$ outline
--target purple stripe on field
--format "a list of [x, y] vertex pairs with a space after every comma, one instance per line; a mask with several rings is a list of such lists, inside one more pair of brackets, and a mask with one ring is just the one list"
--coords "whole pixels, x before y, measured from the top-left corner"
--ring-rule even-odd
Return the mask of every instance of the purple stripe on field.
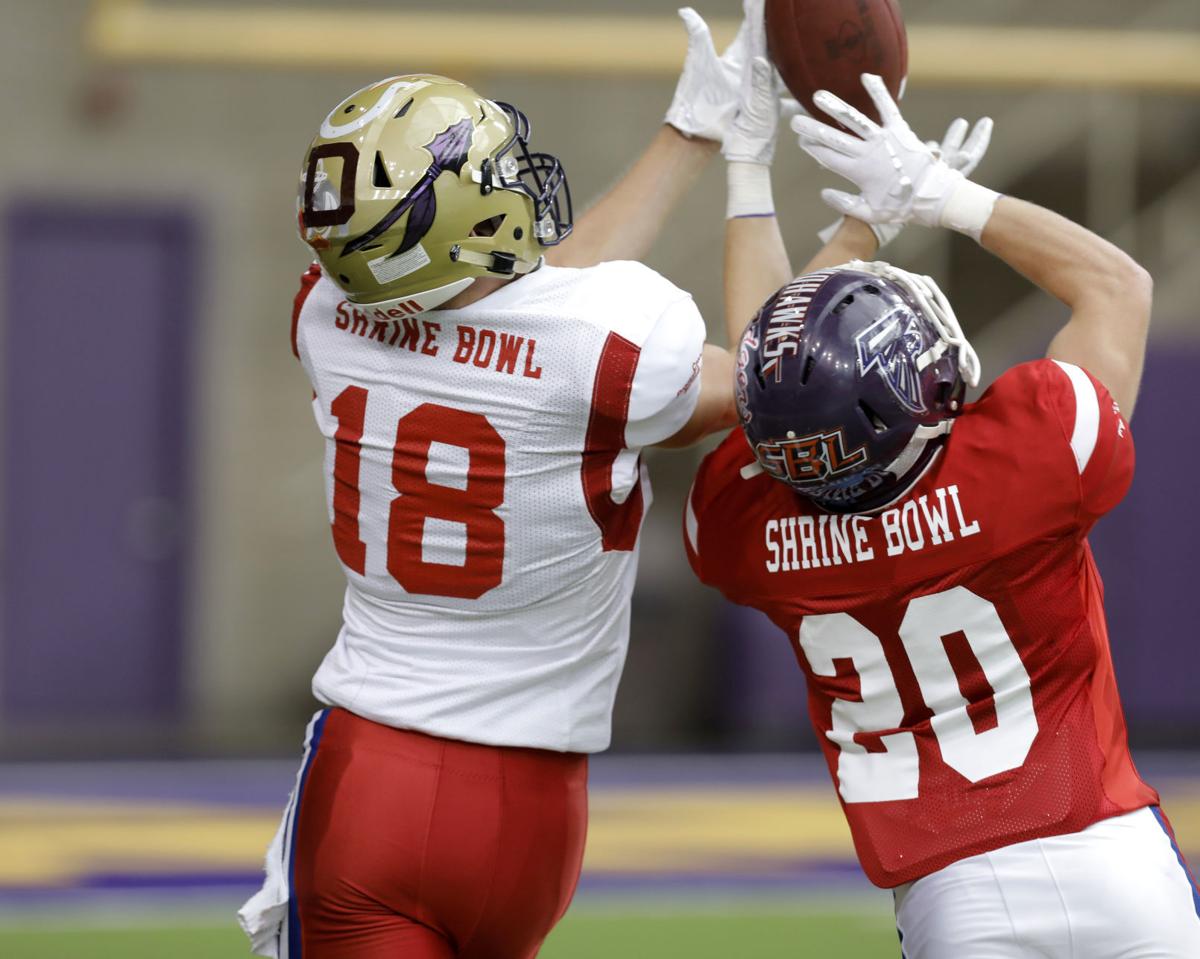
[[[874, 889], [853, 862], [828, 860], [814, 862], [775, 872], [681, 873], [646, 874], [626, 873], [584, 873], [579, 884], [579, 894], [659, 894], [676, 892], [723, 891], [740, 892], [804, 890], [809, 892], [820, 889], [841, 892], [868, 891]], [[218, 893], [240, 900], [250, 896], [261, 884], [261, 872], [232, 871], [211, 873], [181, 873], [173, 875], [97, 874], [65, 887], [0, 887], [0, 909], [12, 908], [28, 902], [58, 902], [85, 901], [96, 894], [163, 895]]]
[[140, 875], [118, 874], [98, 874], [86, 877], [73, 888], [82, 890], [131, 891], [149, 889], [169, 890], [190, 889], [196, 890], [235, 887], [253, 889], [261, 885], [262, 879], [261, 869], [252, 873], [245, 871], [213, 873], [193, 873]]
[[[295, 759], [121, 763], [26, 763], [0, 764], [0, 797], [13, 795], [75, 798], [194, 802], [227, 805], [267, 805], [282, 808], [293, 787], [301, 759], [299, 752]], [[792, 756], [689, 756], [685, 755], [595, 756], [590, 759], [589, 781], [593, 788], [709, 786], [777, 786], [827, 784], [828, 770], [820, 756], [799, 754]]]
[[[0, 763], [0, 797], [31, 796], [73, 799], [162, 801], [237, 806], [263, 806], [281, 811], [294, 784], [301, 759], [299, 751], [294, 759], [120, 763]], [[591, 789], [636, 788], [795, 786], [830, 787], [829, 798], [835, 800], [823, 758], [818, 754], [768, 755], [598, 755], [589, 760]], [[1171, 780], [1200, 780], [1200, 754], [1139, 752], [1135, 758], [1144, 780], [1161, 787]]]

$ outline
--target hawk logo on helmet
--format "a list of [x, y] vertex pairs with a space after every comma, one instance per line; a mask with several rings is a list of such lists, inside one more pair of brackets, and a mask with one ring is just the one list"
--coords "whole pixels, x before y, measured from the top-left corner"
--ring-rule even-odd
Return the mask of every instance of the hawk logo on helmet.
[[858, 334], [855, 339], [859, 371], [864, 378], [871, 369], [876, 369], [891, 391], [904, 407], [913, 412], [925, 412], [927, 408], [921, 391], [918, 359], [925, 348], [920, 319], [910, 310], [900, 307], [888, 313]]
[[847, 453], [845, 435], [840, 429], [802, 437], [757, 444], [755, 452], [766, 473], [793, 484], [825, 484], [833, 477], [862, 466], [868, 457], [864, 446]]
[[435, 136], [426, 148], [432, 156], [432, 163], [419, 180], [380, 221], [355, 240], [345, 246], [341, 256], [347, 256], [369, 245], [394, 225], [406, 211], [411, 211], [400, 246], [392, 256], [397, 256], [410, 250], [428, 233], [434, 222], [437, 206], [433, 185], [442, 172], [450, 171], [458, 175], [467, 161], [472, 138], [473, 124], [469, 118], [463, 118]]

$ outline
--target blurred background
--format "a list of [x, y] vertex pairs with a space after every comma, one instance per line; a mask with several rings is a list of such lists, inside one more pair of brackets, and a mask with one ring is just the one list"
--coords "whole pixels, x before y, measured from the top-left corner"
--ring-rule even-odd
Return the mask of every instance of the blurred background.
[[[154, 935], [120, 946], [121, 955], [242, 955], [226, 909], [248, 894], [291, 781], [312, 699], [308, 681], [339, 627], [343, 580], [331, 546], [308, 382], [289, 350], [290, 302], [308, 258], [294, 231], [299, 162], [322, 117], [344, 96], [382, 75], [446, 72], [526, 111], [536, 146], [562, 158], [578, 208], [584, 208], [630, 165], [661, 123], [684, 52], [684, 32], [666, 0], [514, 0], [510, 4], [270, 0], [215, 6], [201, 0], [0, 2], [0, 498], [0, 954], [98, 956], [93, 922], [119, 932], [136, 916]], [[1060, 211], [1119, 243], [1154, 274], [1156, 314], [1137, 419], [1138, 474], [1131, 494], [1092, 536], [1106, 584], [1112, 647], [1137, 758], [1164, 795], [1184, 847], [1200, 859], [1200, 593], [1198, 589], [1200, 435], [1191, 388], [1200, 376], [1200, 14], [1194, 0], [1138, 2], [902, 0], [911, 40], [905, 115], [920, 135], [939, 138], [952, 117], [994, 116], [996, 136], [976, 180]], [[701, 450], [649, 453], [656, 501], [646, 520], [629, 658], [617, 705], [613, 752], [594, 764], [593, 832], [580, 906], [546, 955], [674, 955], [651, 943], [658, 919], [679, 911], [715, 921], [708, 947], [750, 914], [762, 942], [719, 955], [785, 955], [797, 936], [829, 935], [843, 955], [895, 955], [888, 899], [861, 881], [806, 717], [801, 676], [786, 638], [755, 613], [728, 605], [693, 579], [680, 546], [680, 511]], [[888, 251], [889, 260], [939, 279], [982, 357], [985, 385], [1012, 363], [1040, 355], [1066, 312], [964, 237], [910, 227]], [[695, 297], [719, 342], [724, 173], [718, 160], [673, 218], [647, 262]], [[831, 217], [816, 192], [832, 182], [783, 133], [774, 170], [776, 203], [794, 264], [804, 263]], [[695, 0], [723, 46], [741, 15], [735, 0]], [[650, 889], [668, 906], [630, 914], [622, 904]], [[159, 926], [220, 931], [167, 942]], [[588, 922], [634, 938], [612, 946]]]

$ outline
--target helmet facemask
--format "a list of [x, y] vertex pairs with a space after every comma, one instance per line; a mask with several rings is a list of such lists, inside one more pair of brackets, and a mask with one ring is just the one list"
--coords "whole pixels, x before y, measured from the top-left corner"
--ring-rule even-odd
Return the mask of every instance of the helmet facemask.
[[495, 100], [496, 105], [509, 117], [513, 127], [513, 135], [490, 159], [484, 160], [477, 178], [484, 196], [496, 188], [514, 190], [527, 196], [534, 202], [534, 234], [543, 246], [558, 245], [573, 229], [573, 211], [569, 187], [561, 162], [548, 153], [531, 153], [527, 145], [531, 127], [526, 115], [511, 104]]

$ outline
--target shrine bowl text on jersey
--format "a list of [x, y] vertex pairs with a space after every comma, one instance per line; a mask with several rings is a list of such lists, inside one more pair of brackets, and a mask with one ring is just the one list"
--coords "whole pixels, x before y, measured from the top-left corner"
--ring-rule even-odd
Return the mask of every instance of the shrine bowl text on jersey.
[[891, 887], [928, 875], [960, 859], [1034, 838], [1077, 832], [1100, 820], [1157, 803], [1157, 794], [1140, 780], [1129, 754], [1108, 644], [1100, 582], [1085, 535], [1094, 522], [1122, 498], [1131, 480], [1135, 454], [1127, 426], [1105, 388], [1079, 367], [1043, 360], [1010, 369], [958, 418], [939, 458], [903, 499], [875, 514], [826, 513], [788, 486], [750, 468], [756, 460], [740, 429], [704, 460], [689, 498], [684, 520], [688, 557], [698, 575], [733, 601], [763, 610], [786, 632], [808, 680], [809, 708], [866, 874], [877, 885]]
[[400, 305], [353, 304], [315, 264], [305, 278], [293, 318], [293, 347], [313, 383], [313, 412], [326, 441], [325, 480], [334, 542], [347, 578], [342, 630], [313, 680], [316, 698], [382, 724], [478, 743], [592, 753], [608, 746], [615, 691], [625, 656], [640, 526], [651, 495], [638, 451], [678, 432], [695, 409], [705, 327], [691, 297], [639, 263], [613, 262], [584, 270], [544, 267], [463, 308], [412, 314]]

